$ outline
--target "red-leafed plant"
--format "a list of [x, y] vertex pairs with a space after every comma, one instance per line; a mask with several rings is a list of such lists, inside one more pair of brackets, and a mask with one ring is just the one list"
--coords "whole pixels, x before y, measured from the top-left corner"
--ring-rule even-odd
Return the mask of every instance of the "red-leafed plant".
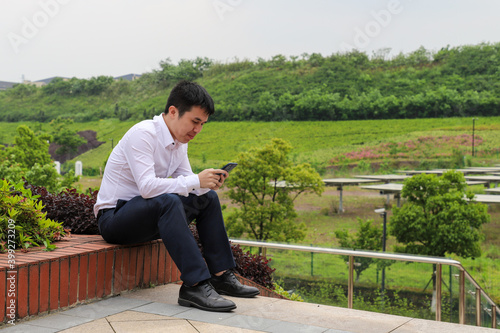
[[268, 288], [274, 291], [274, 286], [272, 277], [272, 273], [276, 270], [268, 265], [271, 259], [267, 259], [265, 256], [252, 254], [248, 251], [244, 252], [238, 244], [231, 244], [233, 255], [235, 259], [237, 272], [242, 276], [258, 284]]
[[97, 191], [90, 191], [89, 195], [77, 192], [75, 189], [66, 189], [57, 194], [49, 193], [45, 187], [32, 185], [25, 185], [32, 190], [33, 195], [40, 195], [39, 200], [44, 204], [43, 212], [47, 212], [47, 218], [64, 223], [64, 227], [70, 229], [72, 234], [99, 234], [97, 222], [93, 212], [93, 208], [96, 201]]

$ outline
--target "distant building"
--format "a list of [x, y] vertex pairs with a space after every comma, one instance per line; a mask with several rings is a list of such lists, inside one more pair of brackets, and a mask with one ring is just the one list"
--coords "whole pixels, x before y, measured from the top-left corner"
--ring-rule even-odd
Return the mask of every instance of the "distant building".
[[69, 80], [69, 78], [57, 76], [56, 76], [45, 79], [36, 81], [34, 83], [43, 85], [48, 84], [52, 81], [57, 78], [61, 78], [64, 82], [65, 81]]
[[[58, 76], [54, 76], [54, 77], [47, 78], [42, 80], [32, 81], [23, 79], [23, 84], [27, 84], [34, 85], [37, 87], [41, 87], [48, 84], [54, 80], [54, 79], [59, 78], [65, 81], [69, 80], [71, 78], [62, 77]], [[132, 81], [137, 79], [142, 76], [139, 74], [126, 74], [128, 75], [118, 76], [120, 77], [115, 77], [114, 80], [121, 80]], [[14, 82], [0, 81], [0, 91], [9, 89], [13, 87], [14, 85], [19, 84], [18, 82]]]
[[23, 84], [27, 84], [36, 86], [37, 87], [41, 87], [48, 84], [55, 79], [58, 78], [63, 79], [61, 80], [66, 81], [70, 79], [68, 78], [57, 76], [37, 81], [23, 80]]
[[19, 84], [15, 82], [0, 81], [0, 91], [2, 90], [6, 90], [12, 88], [15, 84]]
[[123, 80], [132, 81], [137, 79], [142, 76], [138, 74], [126, 74], [128, 75], [118, 76], [120, 77], [115, 77], [114, 80]]
[[41, 87], [45, 85], [47, 84], [43, 82], [39, 82], [37, 81], [33, 82], [29, 80], [25, 80], [24, 79], [23, 84], [33, 85], [37, 87]]

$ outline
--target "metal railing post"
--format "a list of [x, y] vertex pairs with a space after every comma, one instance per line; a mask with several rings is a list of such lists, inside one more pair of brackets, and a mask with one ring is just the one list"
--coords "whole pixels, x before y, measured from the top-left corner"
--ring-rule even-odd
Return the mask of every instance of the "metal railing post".
[[459, 324], [465, 324], [465, 274], [463, 270], [460, 270], [459, 275], [459, 288], [460, 292], [459, 297]]
[[348, 288], [348, 308], [351, 309], [353, 308], [353, 302], [354, 282], [354, 256], [350, 255], [352, 256], [349, 256], [349, 269]]
[[498, 328], [496, 327], [497, 325], [497, 321], [496, 317], [497, 313], [497, 307], [494, 305], [492, 305], [492, 310], [491, 308], [492, 314], [492, 328]]
[[460, 270], [459, 275], [459, 279], [458, 283], [460, 284], [460, 291], [458, 309], [458, 323], [464, 325], [465, 325], [465, 274], [463, 270]]
[[480, 288], [476, 288], [476, 326], [481, 326], [481, 290]]
[[441, 321], [441, 314], [442, 306], [441, 302], [442, 298], [442, 268], [441, 264], [436, 264], [436, 321]]

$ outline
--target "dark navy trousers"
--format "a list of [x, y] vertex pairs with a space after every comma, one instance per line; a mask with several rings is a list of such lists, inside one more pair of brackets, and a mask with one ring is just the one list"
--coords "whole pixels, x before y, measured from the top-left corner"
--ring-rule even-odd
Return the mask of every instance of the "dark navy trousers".
[[[204, 195], [199, 196], [192, 194], [186, 197], [175, 194], [164, 194], [157, 197], [147, 199], [137, 196], [128, 201], [118, 200], [116, 208], [105, 211], [98, 220], [99, 228], [102, 236], [108, 243], [124, 245], [145, 242], [161, 238], [167, 250], [181, 273], [181, 279], [188, 285], [192, 285], [209, 278], [212, 274], [236, 267], [225, 228], [218, 196], [216, 192], [211, 190]], [[193, 235], [188, 226], [195, 219], [200, 241], [203, 247], [203, 256]]]

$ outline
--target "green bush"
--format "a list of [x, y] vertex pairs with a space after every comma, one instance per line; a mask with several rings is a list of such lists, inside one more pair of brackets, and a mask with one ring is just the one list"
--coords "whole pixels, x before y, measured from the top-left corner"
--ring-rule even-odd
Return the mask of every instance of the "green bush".
[[14, 183], [20, 182], [24, 180], [30, 184], [46, 187], [51, 192], [58, 192], [67, 187], [72, 187], [72, 184], [78, 180], [78, 177], [70, 174], [66, 174], [61, 178], [57, 173], [55, 167], [51, 164], [39, 165], [37, 162], [33, 167], [29, 168], [22, 167], [17, 163], [9, 160], [0, 161], [0, 179], [5, 179]]
[[0, 251], [12, 254], [14, 250], [23, 249], [25, 250], [34, 246], [45, 246], [47, 250], [52, 250], [56, 247], [51, 243], [60, 240], [65, 234], [62, 224], [46, 218], [46, 214], [42, 212], [43, 204], [37, 200], [37, 196], [33, 196], [31, 190], [25, 189], [23, 182], [13, 183], [3, 180], [0, 190]]
[[275, 282], [274, 285], [274, 292], [290, 300], [302, 302], [304, 302], [303, 298], [299, 295], [293, 292], [291, 293]]

